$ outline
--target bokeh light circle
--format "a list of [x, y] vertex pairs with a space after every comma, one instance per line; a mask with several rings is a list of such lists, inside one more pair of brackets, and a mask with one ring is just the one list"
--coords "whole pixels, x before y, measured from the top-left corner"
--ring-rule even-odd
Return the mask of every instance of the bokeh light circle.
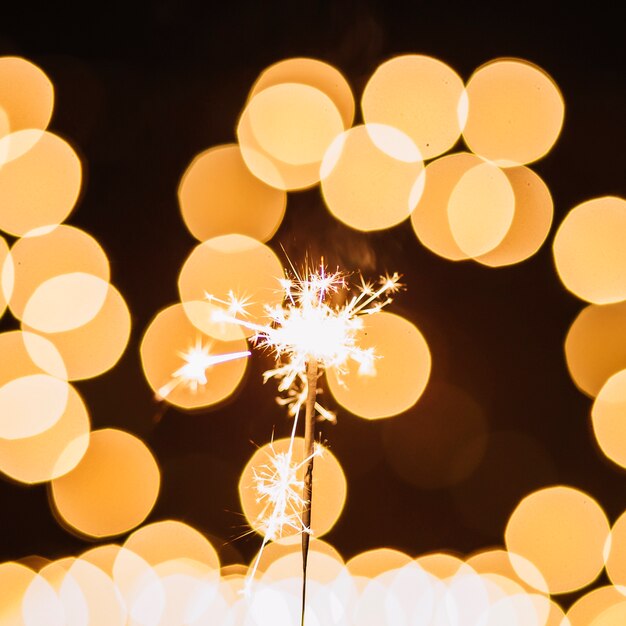
[[5, 239], [0, 234], [0, 317], [1, 319], [6, 309], [8, 298], [9, 300], [12, 289], [13, 277], [13, 268], [4, 266], [8, 266], [7, 259], [9, 256], [9, 247]]
[[566, 361], [571, 377], [579, 389], [594, 398], [608, 379], [614, 374], [626, 367], [626, 302], [601, 306], [597, 305], [589, 305], [582, 310], [569, 328], [564, 345]]
[[[610, 532], [608, 520], [600, 505], [589, 495], [572, 487], [556, 486], [539, 490], [524, 498], [513, 512], [506, 527], [505, 536], [507, 549], [527, 559], [537, 567], [545, 579], [548, 588], [551, 594], [570, 592], [585, 586], [597, 578], [604, 565], [604, 547]], [[517, 571], [521, 578], [525, 578], [525, 571]]]
[[606, 571], [612, 583], [620, 587], [620, 590], [626, 597], [626, 513], [622, 513], [615, 522], [611, 528], [610, 539], [606, 544]]
[[326, 205], [335, 217], [352, 228], [364, 231], [380, 230], [394, 226], [409, 217], [420, 198], [424, 185], [422, 157], [412, 140], [404, 133], [390, 126], [379, 124], [368, 124], [354, 127], [336, 138], [326, 153], [321, 168], [322, 179], [321, 186]]
[[[216, 356], [245, 352], [249, 349], [243, 337], [233, 341], [221, 341], [204, 335], [189, 321], [183, 305], [177, 304], [163, 309], [152, 320], [145, 331], [140, 346], [141, 362], [146, 379], [158, 397], [166, 399], [169, 403], [188, 409], [212, 405], [222, 401], [231, 395], [242, 379], [247, 365], [247, 358], [239, 358], [209, 365], [205, 359], [207, 355]], [[195, 366], [193, 371], [186, 375], [180, 370], [191, 361]]]
[[626, 229], [626, 199], [610, 196], [605, 196], [587, 201], [575, 207], [568, 213], [558, 229], [553, 244], [554, 259], [559, 277], [567, 289], [583, 300], [597, 304], [608, 304], [626, 300], [626, 249], [622, 236]]
[[356, 345], [366, 350], [372, 348], [377, 356], [374, 363], [376, 371], [374, 375], [361, 375], [358, 371], [358, 365], [351, 361], [347, 363], [344, 374], [339, 374], [334, 368], [329, 368], [327, 372], [328, 386], [335, 400], [355, 415], [369, 419], [379, 419], [399, 414], [413, 406], [424, 391], [430, 375], [431, 365], [431, 355], [425, 339], [416, 326], [402, 317], [388, 312], [384, 311], [363, 317], [363, 328], [357, 331]]
[[626, 369], [611, 376], [600, 390], [593, 405], [591, 414], [594, 434], [599, 445], [605, 455], [621, 467], [626, 467]]
[[183, 174], [178, 190], [179, 205], [184, 222], [193, 236], [201, 242], [216, 236], [238, 233], [252, 237], [262, 242], [268, 241], [274, 235], [284, 215], [287, 199], [284, 191], [267, 185], [253, 175], [246, 166], [238, 145], [228, 144], [214, 147], [196, 156]]
[[[328, 449], [324, 449], [323, 453], [314, 459], [313, 488], [313, 504], [311, 508], [311, 528], [313, 537], [320, 537], [331, 529], [339, 518], [346, 500], [347, 482], [339, 461]], [[266, 516], [268, 510], [264, 512], [265, 502], [259, 498], [255, 486], [254, 474], [266, 466], [272, 470], [272, 460], [275, 456], [287, 453], [291, 442], [290, 438], [282, 438], [261, 446], [251, 457], [242, 472], [239, 481], [238, 489], [242, 510], [250, 527], [261, 534], [265, 534]], [[304, 457], [304, 438], [296, 437], [293, 442], [292, 455], [292, 463], [301, 464]], [[277, 541], [292, 541], [301, 534], [301, 529], [296, 529], [285, 526], [282, 534]], [[305, 467], [300, 467], [296, 473], [296, 479], [302, 481], [304, 476]]]
[[553, 79], [543, 70], [527, 61], [519, 59], [495, 59], [477, 69], [468, 81], [466, 88], [468, 99], [468, 116], [463, 133], [464, 140], [473, 152], [504, 167], [526, 164], [535, 161], [543, 156], [552, 148], [561, 130], [564, 116], [564, 101], [559, 89]]
[[121, 534], [142, 523], [153, 508], [160, 488], [160, 472], [156, 460], [144, 442], [129, 433], [113, 429], [103, 429], [92, 432], [88, 449], [78, 465], [71, 472], [50, 482], [52, 500], [56, 512], [63, 523], [81, 534], [94, 537], [103, 537]]
[[364, 90], [362, 101], [363, 118], [366, 123], [377, 123], [392, 126], [407, 134], [415, 143], [425, 160], [439, 155], [451, 148], [459, 138], [462, 130], [459, 115], [459, 108], [464, 92], [463, 81], [453, 69], [438, 59], [422, 55], [405, 55], [392, 58], [379, 66], [369, 80]]
[[27, 151], [0, 167], [0, 229], [16, 236], [22, 236], [37, 228], [57, 225], [64, 221], [73, 209], [77, 201], [82, 181], [82, 168], [80, 160], [71, 146], [61, 138], [51, 133], [32, 130], [23, 130], [3, 138], [0, 142], [11, 142], [10, 150], [18, 149], [13, 145], [34, 144]]

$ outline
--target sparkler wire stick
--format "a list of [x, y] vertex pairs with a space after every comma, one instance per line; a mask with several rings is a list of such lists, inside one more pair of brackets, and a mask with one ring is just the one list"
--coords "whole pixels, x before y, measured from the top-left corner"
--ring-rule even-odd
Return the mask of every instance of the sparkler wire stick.
[[312, 498], [315, 437], [315, 410], [317, 390], [318, 370], [318, 361], [314, 358], [310, 358], [307, 363], [307, 396], [305, 408], [305, 425], [304, 456], [309, 459], [306, 466], [304, 479], [302, 520], [304, 531], [302, 535], [302, 562], [303, 570], [302, 593], [301, 626], [304, 626], [306, 594], [307, 566], [310, 536]]

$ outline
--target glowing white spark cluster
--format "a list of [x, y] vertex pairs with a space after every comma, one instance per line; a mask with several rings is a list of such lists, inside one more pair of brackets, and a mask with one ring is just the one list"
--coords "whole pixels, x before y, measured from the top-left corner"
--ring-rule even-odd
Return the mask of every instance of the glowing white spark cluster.
[[171, 381], [159, 389], [158, 394], [161, 398], [165, 398], [177, 387], [182, 384], [188, 387], [193, 393], [197, 392], [199, 387], [207, 384], [207, 372], [213, 365], [249, 356], [251, 351], [245, 351], [221, 354], [211, 354], [212, 343], [203, 344], [201, 339], [197, 339], [196, 344], [185, 352], [178, 353], [185, 363], [177, 370], [173, 372]]

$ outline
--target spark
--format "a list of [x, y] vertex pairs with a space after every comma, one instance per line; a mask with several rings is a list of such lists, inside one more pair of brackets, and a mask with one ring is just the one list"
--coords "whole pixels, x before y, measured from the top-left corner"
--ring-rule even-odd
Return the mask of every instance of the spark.
[[184, 365], [172, 373], [170, 381], [158, 390], [158, 396], [164, 400], [180, 384], [190, 389], [193, 393], [197, 393], [198, 389], [208, 383], [207, 372], [212, 366], [229, 361], [249, 356], [251, 352], [247, 351], [219, 354], [211, 354], [212, 342], [204, 344], [199, 337], [195, 344], [185, 352], [179, 352], [178, 356], [184, 361]]

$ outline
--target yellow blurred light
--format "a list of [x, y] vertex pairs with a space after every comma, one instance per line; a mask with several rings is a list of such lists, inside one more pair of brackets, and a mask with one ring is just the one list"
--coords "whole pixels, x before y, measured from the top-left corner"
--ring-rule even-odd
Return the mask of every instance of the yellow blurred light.
[[15, 131], [26, 129], [45, 129], [50, 121], [54, 104], [54, 86], [43, 70], [28, 60], [20, 57], [5, 56], [0, 58], [0, 108], [4, 110], [8, 118], [10, 130]]
[[481, 461], [484, 450], [477, 447], [468, 450], [467, 440], [487, 433], [487, 424], [483, 410], [474, 400], [460, 388], [446, 384], [430, 386], [428, 395], [422, 402], [417, 412], [412, 412], [388, 421], [383, 425], [383, 440], [387, 462], [404, 481], [422, 488], [433, 489], [456, 484], [468, 477]]
[[363, 118], [366, 123], [377, 123], [392, 126], [407, 134], [415, 143], [425, 159], [430, 159], [450, 149], [459, 138], [462, 130], [459, 109], [464, 97], [464, 86], [462, 80], [452, 68], [437, 59], [421, 55], [405, 55], [390, 59], [378, 67], [366, 85], [362, 99]]
[[412, 140], [402, 132], [392, 127], [379, 124], [369, 124], [355, 127], [338, 136], [325, 154], [321, 167], [321, 188], [327, 206], [335, 217], [352, 228], [364, 231], [380, 230], [394, 226], [406, 219], [419, 201], [424, 183], [422, 157]]
[[441, 580], [444, 580], [463, 572], [473, 572], [472, 568], [464, 563], [461, 558], [453, 554], [446, 552], [435, 552], [417, 557], [414, 562], [431, 575]]
[[451, 196], [462, 177], [473, 168], [484, 163], [482, 159], [470, 153], [461, 152], [444, 156], [433, 161], [427, 165], [424, 171], [425, 184], [422, 196], [411, 215], [411, 225], [416, 235], [422, 244], [434, 253], [447, 259], [456, 261], [468, 258], [467, 254], [458, 245], [453, 236], [450, 226], [448, 211]]
[[[181, 269], [178, 284], [180, 297], [183, 304], [190, 302], [209, 302], [206, 295], [210, 294], [212, 305], [224, 301], [229, 302], [234, 298], [245, 305], [246, 317], [247, 321], [259, 321], [265, 317], [265, 307], [278, 304], [282, 301], [283, 293], [278, 280], [283, 278], [283, 268], [275, 253], [267, 246], [247, 236], [232, 234], [218, 237], [205, 241], [194, 248]], [[215, 324], [201, 329], [206, 332], [214, 332], [216, 339], [232, 339], [232, 330], [226, 330], [226, 335], [219, 334], [222, 325]], [[246, 335], [254, 334], [251, 329]]]
[[[315, 581], [324, 584], [328, 584], [339, 576], [344, 569], [343, 561], [328, 554], [313, 550], [310, 550], [307, 561], [307, 581]], [[278, 581], [292, 578], [296, 579], [302, 576], [302, 559], [301, 550], [295, 550], [287, 553], [273, 561], [266, 568], [261, 578], [262, 582]]]
[[[540, 570], [551, 594], [570, 592], [585, 586], [597, 578], [604, 565], [604, 547], [610, 531], [609, 524], [604, 511], [592, 497], [581, 491], [569, 487], [557, 486], [539, 490], [524, 498], [510, 516], [505, 533], [507, 549], [531, 561]], [[528, 571], [516, 568], [520, 576], [532, 585], [533, 581], [528, 579]]]
[[2, 591], [2, 602], [0, 602], [0, 626], [30, 626], [25, 623], [22, 610], [22, 606], [24, 595], [37, 574], [29, 568], [21, 564], [14, 562], [5, 562], [0, 564], [0, 588]]
[[591, 414], [594, 433], [597, 441], [604, 454], [618, 465], [626, 468], [626, 370], [622, 370], [609, 378], [598, 394], [593, 405]]
[[565, 339], [565, 353], [566, 361], [571, 377], [579, 389], [594, 398], [608, 379], [614, 374], [626, 367], [626, 335], [623, 330], [626, 326], [626, 302], [602, 306], [590, 305], [582, 310], [572, 324]]
[[[246, 367], [247, 344], [244, 338], [233, 341], [222, 341], [205, 336], [189, 322], [183, 305], [177, 304], [160, 311], [150, 323], [143, 336], [140, 347], [141, 362], [147, 381], [158, 397], [183, 408], [190, 409], [215, 404], [222, 401], [231, 395], [242, 380]], [[232, 355], [240, 356], [229, 360]]]
[[546, 72], [524, 59], [494, 59], [477, 69], [468, 81], [466, 89], [468, 98], [468, 117], [463, 133], [464, 140], [473, 152], [504, 167], [526, 164], [535, 161], [545, 155], [553, 146], [560, 132], [564, 116], [564, 101], [556, 84]]
[[622, 626], [626, 621], [626, 601], [612, 605], [606, 609], [591, 622], [589, 626]]
[[413, 561], [412, 557], [401, 551], [389, 548], [376, 548], [358, 554], [346, 562], [346, 567], [352, 576], [360, 576], [370, 578], [374, 578], [384, 572], [399, 569]]
[[485, 162], [471, 168], [462, 175], [451, 192], [447, 208], [451, 234], [461, 250], [470, 257], [476, 257], [488, 253], [501, 243], [511, 227], [515, 211], [515, 196], [510, 182], [502, 170], [493, 164]]
[[194, 528], [182, 522], [174, 520], [165, 520], [144, 526], [132, 533], [124, 543], [124, 547], [142, 558], [152, 566], [178, 559], [188, 559], [199, 562], [212, 570], [219, 570], [220, 566], [218, 554], [207, 538]]
[[328, 96], [337, 108], [342, 118], [344, 128], [348, 128], [352, 125], [355, 107], [354, 99], [349, 85], [344, 76], [335, 67], [316, 59], [299, 57], [282, 60], [266, 68], [260, 75], [250, 91], [249, 99], [267, 88], [284, 83], [295, 83], [307, 85], [316, 88]]
[[61, 225], [42, 235], [20, 238], [10, 249], [10, 259], [13, 265], [15, 274], [15, 282], [9, 305], [12, 315], [21, 320], [27, 304], [39, 286], [55, 277], [75, 273], [83, 273], [97, 277], [108, 283], [110, 276], [109, 262], [106, 254], [98, 242], [89, 234], [73, 226]]
[[518, 263], [532, 256], [541, 246], [547, 237], [552, 223], [553, 215], [553, 201], [548, 187], [540, 177], [527, 167], [512, 167], [504, 170], [514, 193], [515, 209], [511, 226], [501, 242], [491, 251], [474, 259], [485, 265], [496, 267]]
[[15, 480], [26, 483], [41, 483], [60, 477], [75, 468], [85, 453], [89, 444], [90, 422], [88, 412], [82, 399], [73, 387], [69, 386], [66, 405], [59, 419], [51, 427], [37, 435], [18, 439], [8, 439], [0, 438], [0, 470]]
[[0, 234], [0, 317], [1, 319], [7, 307], [7, 302], [11, 295], [13, 279], [12, 280], [13, 270], [12, 266], [8, 267], [9, 263], [6, 263], [7, 259], [9, 256], [9, 247], [5, 239]]
[[334, 398], [348, 410], [356, 415], [369, 419], [376, 419], [390, 417], [407, 410], [415, 404], [425, 389], [430, 374], [431, 358], [427, 343], [418, 329], [407, 320], [397, 315], [384, 311], [363, 317], [363, 327], [356, 332], [356, 343], [363, 349], [373, 348], [377, 357], [374, 362], [376, 373], [372, 376], [366, 376], [359, 373], [358, 365], [351, 362], [346, 363], [345, 374], [340, 374], [331, 367], [327, 372], [328, 386]]
[[21, 320], [27, 327], [47, 333], [53, 333], [69, 331], [81, 327], [93, 320], [102, 308], [109, 291], [109, 283], [96, 276], [80, 272], [76, 272], [52, 277], [40, 284], [34, 291], [25, 305]]
[[[59, 137], [51, 133], [32, 130], [23, 130], [5, 137], [0, 142], [11, 142], [10, 150], [20, 150], [14, 146], [34, 144], [30, 149], [0, 167], [0, 229], [15, 236], [23, 236], [35, 229], [57, 225], [64, 221], [73, 209], [78, 198], [82, 180], [82, 168], [80, 160], [69, 144]], [[3, 148], [0, 144], [0, 156]]]
[[[115, 365], [126, 348], [131, 330], [131, 317], [125, 300], [116, 288], [107, 283], [107, 294], [102, 306], [93, 319], [80, 327], [65, 331], [43, 334], [45, 338], [51, 342], [59, 352], [66, 366], [68, 380], [77, 380], [96, 377], [107, 371]], [[26, 334], [25, 342], [28, 349], [32, 335]], [[22, 330], [34, 332], [23, 321]]]
[[626, 597], [626, 513], [622, 513], [622, 515], [616, 520], [611, 529], [610, 538], [606, 544], [606, 571], [611, 582], [615, 585], [620, 586], [620, 590]]
[[[328, 449], [323, 449], [322, 453], [316, 457], [313, 478], [313, 505], [311, 509], [311, 533], [313, 537], [320, 537], [331, 529], [337, 521], [345, 503], [347, 488], [347, 481], [337, 458]], [[265, 472], [271, 472], [274, 468], [273, 461], [277, 456], [288, 452], [291, 442], [291, 438], [283, 438], [261, 446], [252, 456], [241, 473], [238, 488], [243, 513], [250, 527], [262, 535], [266, 534], [268, 519], [271, 512], [267, 507], [266, 499], [259, 498], [259, 493], [257, 489], [258, 481], [254, 478]], [[301, 464], [304, 457], [304, 438], [296, 437], [293, 442], [292, 459], [294, 464], [301, 465], [295, 475], [295, 479], [302, 483], [305, 469]], [[302, 525], [283, 525], [279, 535], [274, 538], [278, 541], [291, 541], [302, 533]], [[294, 489], [298, 490], [298, 485], [294, 485]], [[302, 513], [299, 509], [294, 514]]]
[[614, 605], [625, 601], [626, 599], [623, 593], [616, 587], [612, 585], [606, 585], [591, 590], [583, 596], [576, 600], [570, 607], [566, 615], [571, 626], [588, 626], [607, 609]]
[[53, 504], [62, 522], [83, 535], [102, 537], [120, 534], [129, 530], [143, 522], [155, 504], [160, 485], [160, 474], [158, 466], [151, 452], [141, 440], [130, 434], [119, 430], [104, 429], [92, 432], [87, 451], [77, 466], [69, 473], [51, 482], [51, 492]]
[[262, 242], [270, 240], [283, 220], [287, 200], [285, 191], [268, 186], [252, 174], [245, 164], [238, 145], [228, 144], [214, 147], [196, 156], [183, 175], [178, 190], [178, 199], [183, 220], [193, 236], [201, 242], [213, 237], [235, 233], [250, 236]]
[[[66, 626], [65, 614], [63, 606], [52, 585], [42, 575], [35, 575], [25, 592], [22, 601], [22, 614], [24, 622], [27, 626]], [[55, 566], [54, 564], [45, 567]]]
[[623, 244], [622, 234], [626, 229], [626, 199], [610, 196], [606, 196], [587, 201], [573, 208], [567, 215], [559, 227], [555, 236], [553, 247], [554, 259], [559, 276], [567, 289], [583, 300], [597, 304], [606, 304], [615, 303], [626, 299], [626, 248]]

